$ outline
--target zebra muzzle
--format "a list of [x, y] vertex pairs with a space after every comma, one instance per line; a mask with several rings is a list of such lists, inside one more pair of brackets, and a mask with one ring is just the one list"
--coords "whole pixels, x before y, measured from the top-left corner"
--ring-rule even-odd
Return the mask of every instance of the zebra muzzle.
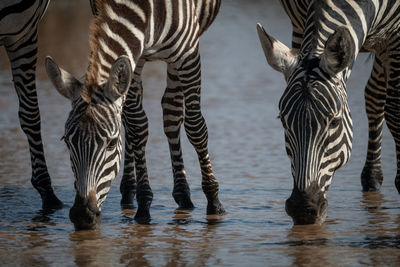
[[295, 187], [292, 192], [291, 196], [286, 200], [285, 208], [288, 215], [291, 216], [295, 225], [316, 224], [322, 224], [325, 220], [327, 211], [328, 203], [327, 199], [324, 196], [323, 192], [319, 189], [308, 190], [307, 192], [301, 192]]
[[73, 207], [70, 210], [69, 216], [74, 225], [76, 230], [95, 229], [100, 225], [101, 219], [101, 214], [100, 210], [97, 206], [97, 200], [95, 192], [91, 192], [88, 197], [84, 198], [77, 193]]

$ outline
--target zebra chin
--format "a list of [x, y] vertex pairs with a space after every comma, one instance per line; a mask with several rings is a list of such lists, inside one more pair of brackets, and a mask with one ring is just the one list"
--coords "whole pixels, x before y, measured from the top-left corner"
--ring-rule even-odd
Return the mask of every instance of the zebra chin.
[[285, 209], [287, 213], [292, 219], [295, 225], [320, 224], [324, 223], [326, 216], [327, 212], [328, 202], [322, 190], [316, 185], [312, 185], [304, 192], [299, 191], [297, 187], [294, 188], [290, 197], [286, 201]]
[[69, 216], [74, 225], [75, 230], [90, 230], [98, 228], [101, 222], [101, 214], [100, 210], [97, 206], [97, 201], [96, 194], [92, 191], [88, 197], [84, 198], [79, 195], [79, 193], [76, 194], [75, 201], [73, 206], [70, 210]]

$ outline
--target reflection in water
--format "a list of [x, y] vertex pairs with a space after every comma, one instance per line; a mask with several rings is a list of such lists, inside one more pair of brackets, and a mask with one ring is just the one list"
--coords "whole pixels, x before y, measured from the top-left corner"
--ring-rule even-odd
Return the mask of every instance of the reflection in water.
[[313, 265], [324, 266], [330, 263], [332, 259], [332, 252], [329, 248], [330, 239], [334, 237], [333, 233], [328, 232], [326, 225], [296, 225], [291, 228], [288, 232], [287, 237], [287, 245], [294, 247], [290, 254], [294, 259], [293, 264], [297, 266]]
[[[277, 119], [278, 103], [284, 87], [284, 79], [268, 67], [259, 45], [255, 23], [261, 22], [268, 27], [273, 35], [289, 44], [290, 24], [278, 1], [244, 0], [228, 1], [224, 0], [218, 18], [201, 40], [202, 66], [202, 104], [209, 131], [209, 151], [214, 163], [214, 171], [220, 181], [221, 199], [227, 210], [226, 216], [205, 216], [205, 200], [201, 188], [201, 177], [196, 154], [186, 138], [182, 138], [183, 152], [194, 203], [198, 208], [189, 212], [176, 210], [176, 205], [171, 195], [173, 181], [167, 142], [163, 132], [160, 100], [165, 87], [165, 64], [149, 64], [144, 69], [144, 106], [149, 119], [150, 135], [147, 149], [149, 177], [154, 194], [151, 224], [139, 225], [133, 219], [136, 210], [120, 210], [119, 176], [114, 182], [103, 208], [102, 226], [99, 230], [76, 232], [68, 218], [68, 207], [48, 214], [40, 210], [40, 198], [30, 184], [30, 161], [25, 138], [19, 126], [16, 107], [17, 99], [13, 90], [7, 60], [0, 54], [0, 265], [107, 266], [123, 265], [134, 266], [286, 266], [306, 265], [329, 266], [379, 265], [398, 266], [400, 262], [399, 252], [400, 214], [399, 197], [390, 178], [396, 174], [394, 149], [384, 149], [394, 146], [390, 133], [384, 131], [382, 160], [385, 177], [381, 192], [361, 193], [359, 177], [365, 158], [367, 121], [364, 112], [363, 87], [371, 69], [363, 57], [356, 63], [349, 84], [349, 104], [352, 111], [354, 126], [353, 154], [348, 164], [336, 174], [328, 194], [329, 208], [326, 224], [319, 226], [294, 226], [284, 210], [285, 200], [290, 194], [293, 183], [290, 172], [290, 163], [285, 154], [282, 127]], [[57, 195], [68, 205], [72, 205], [74, 198], [73, 179], [67, 151], [60, 139], [70, 104], [51, 87], [44, 73], [43, 58], [49, 54], [74, 74], [82, 75], [86, 67], [88, 52], [88, 26], [91, 16], [88, 0], [65, 1], [53, 0], [41, 25], [39, 39], [38, 90], [46, 157]]]
[[99, 230], [88, 230], [86, 231], [73, 232], [69, 235], [70, 237], [72, 252], [75, 257], [74, 263], [78, 266], [86, 266], [95, 265], [98, 263], [103, 261], [109, 255], [108, 251], [112, 248], [108, 246], [107, 239], [104, 238]]
[[385, 227], [389, 222], [391, 218], [389, 214], [385, 211], [384, 206], [387, 201], [385, 200], [384, 195], [380, 192], [366, 192], [362, 194], [361, 206], [366, 210], [367, 214], [365, 224], [365, 226], [368, 231], [365, 231], [366, 236], [373, 234], [379, 233], [383, 234], [385, 231]]
[[119, 259], [119, 263], [130, 266], [151, 266], [147, 258], [147, 251], [155, 249], [150, 247], [149, 243], [150, 239], [153, 235], [153, 227], [151, 226], [136, 225], [136, 227], [132, 225], [132, 229], [126, 227], [122, 233], [122, 244], [118, 244], [120, 245], [123, 251]]

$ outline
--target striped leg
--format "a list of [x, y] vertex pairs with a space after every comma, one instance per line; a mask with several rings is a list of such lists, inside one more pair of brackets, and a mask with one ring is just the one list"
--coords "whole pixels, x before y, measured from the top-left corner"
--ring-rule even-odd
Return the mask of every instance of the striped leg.
[[177, 72], [172, 67], [168, 66], [167, 87], [163, 96], [162, 101], [164, 131], [168, 139], [172, 165], [174, 180], [174, 187], [172, 195], [179, 206], [179, 209], [193, 209], [194, 206], [190, 198], [190, 189], [186, 177], [182, 155], [182, 152], [180, 140], [180, 131], [183, 119], [183, 94], [182, 89]]
[[62, 203], [54, 194], [51, 184], [51, 180], [48, 172], [44, 154], [41, 133], [41, 124], [36, 90], [35, 77], [35, 73], [37, 58], [37, 33], [36, 31], [14, 43], [6, 46], [6, 50], [11, 63], [13, 79], [14, 84], [19, 100], [19, 117], [21, 128], [26, 135], [28, 140], [30, 150], [32, 170], [32, 176], [31, 181], [33, 186], [37, 189], [41, 196], [43, 209], [56, 209], [62, 207]]
[[207, 147], [208, 139], [208, 133], [205, 121], [201, 113], [200, 104], [201, 80], [201, 72], [200, 55], [197, 50], [188, 58], [187, 58], [178, 71], [180, 80], [184, 95], [185, 110], [184, 125], [189, 140], [196, 150], [199, 160], [202, 173], [202, 188], [208, 200], [207, 214], [222, 214], [224, 210], [218, 198], [218, 191], [219, 187], [216, 179], [213, 174]]
[[400, 35], [394, 36], [394, 41], [388, 49], [390, 56], [388, 64], [388, 83], [386, 100], [385, 111], [385, 118], [389, 129], [394, 139], [396, 147], [397, 167], [397, 174], [395, 180], [395, 184], [398, 191], [400, 194]]
[[[140, 74], [144, 64], [138, 64], [135, 70], [134, 81], [128, 92], [123, 112], [123, 120], [125, 128], [125, 156], [124, 173], [120, 188], [122, 195], [121, 205], [126, 206], [131, 206], [136, 189], [136, 196], [138, 204], [138, 208], [134, 219], [146, 221], [150, 219], [150, 214], [149, 210], [153, 198], [153, 194], [150, 187], [147, 172], [145, 153], [145, 149], [148, 137], [148, 120], [142, 105], [143, 91]], [[135, 182], [134, 168], [136, 171], [136, 180]]]
[[381, 153], [382, 131], [384, 120], [384, 113], [386, 93], [385, 71], [382, 65], [383, 63], [380, 59], [379, 55], [376, 55], [371, 76], [367, 84], [365, 91], [365, 97], [366, 109], [369, 125], [368, 151], [366, 161], [361, 176], [361, 182], [363, 191], [375, 191], [380, 189], [383, 179], [383, 175], [381, 165]]

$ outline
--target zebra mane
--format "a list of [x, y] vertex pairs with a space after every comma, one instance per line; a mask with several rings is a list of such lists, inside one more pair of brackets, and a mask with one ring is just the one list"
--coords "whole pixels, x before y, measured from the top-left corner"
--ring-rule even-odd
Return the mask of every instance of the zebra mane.
[[90, 28], [89, 44], [91, 53], [89, 60], [89, 65], [86, 74], [86, 79], [81, 95], [82, 99], [87, 103], [91, 103], [91, 99], [94, 92], [95, 94], [96, 89], [99, 84], [97, 84], [97, 74], [99, 70], [98, 63], [99, 41], [98, 39], [100, 35], [101, 30], [100, 26], [104, 21], [103, 17], [104, 13], [104, 2], [109, 2], [106, 0], [91, 0], [90, 3], [91, 3], [92, 11], [95, 16], [91, 23]]

